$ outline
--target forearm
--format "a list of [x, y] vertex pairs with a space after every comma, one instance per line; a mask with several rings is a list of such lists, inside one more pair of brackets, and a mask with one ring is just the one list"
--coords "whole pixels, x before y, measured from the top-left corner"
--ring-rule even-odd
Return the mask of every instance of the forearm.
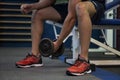
[[56, 0], [39, 0], [39, 2], [31, 4], [32, 8], [35, 9], [40, 9], [50, 6], [56, 2]]
[[63, 25], [60, 35], [58, 39], [58, 44], [61, 44], [65, 38], [69, 35], [74, 26], [76, 19], [73, 17], [69, 15], [68, 15], [65, 20], [63, 24]]
[[61, 44], [66, 37], [68, 36], [72, 29], [75, 23], [76, 19], [76, 17], [75, 6], [78, 1], [79, 0], [69, 0], [68, 10], [68, 14], [64, 22], [60, 35], [58, 39], [58, 44]]

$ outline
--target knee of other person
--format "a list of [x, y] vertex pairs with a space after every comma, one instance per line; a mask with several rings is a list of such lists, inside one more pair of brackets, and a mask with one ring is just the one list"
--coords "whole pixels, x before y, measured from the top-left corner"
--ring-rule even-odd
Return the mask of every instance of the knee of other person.
[[86, 14], [87, 9], [84, 3], [83, 2], [79, 2], [76, 6], [76, 10], [77, 16], [80, 16], [81, 17]]
[[32, 22], [36, 21], [37, 20], [43, 20], [44, 18], [44, 13], [40, 10], [35, 10], [37, 11], [33, 11], [32, 18]]
[[36, 12], [36, 16], [39, 16], [44, 17], [45, 12], [41, 10], [37, 10]]

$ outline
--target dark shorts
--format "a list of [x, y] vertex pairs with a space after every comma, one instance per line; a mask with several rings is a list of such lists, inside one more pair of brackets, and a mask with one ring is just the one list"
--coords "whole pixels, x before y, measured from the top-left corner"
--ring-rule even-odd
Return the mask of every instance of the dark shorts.
[[[92, 1], [94, 0], [90, 1], [94, 4], [95, 8], [97, 11], [93, 17], [91, 19], [94, 24], [97, 20], [98, 21], [103, 17], [104, 13], [104, 5], [96, 1]], [[56, 11], [61, 15], [62, 21], [61, 19], [60, 23], [63, 23], [67, 15], [68, 11], [68, 4], [66, 3], [61, 3], [63, 4], [59, 4], [53, 5], [53, 8], [57, 10]]]
[[94, 4], [96, 11], [97, 11], [91, 19], [93, 24], [97, 22], [102, 18], [104, 17], [105, 7], [105, 5], [97, 1], [92, 0], [91, 2]]
[[60, 4], [53, 5], [53, 7], [60, 15], [62, 19], [62, 20], [58, 22], [63, 23], [67, 15], [68, 11], [68, 3], [62, 3]]

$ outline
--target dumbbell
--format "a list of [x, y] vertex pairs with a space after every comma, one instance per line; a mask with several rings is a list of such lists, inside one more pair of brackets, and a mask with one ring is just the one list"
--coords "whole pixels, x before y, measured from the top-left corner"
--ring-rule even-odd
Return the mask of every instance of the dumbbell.
[[57, 57], [61, 56], [64, 52], [64, 44], [62, 43], [59, 48], [55, 53], [54, 50], [54, 46], [53, 42], [57, 40], [55, 40], [53, 41], [48, 38], [43, 38], [40, 43], [39, 45], [39, 49], [42, 56], [47, 57], [52, 56], [53, 57]]

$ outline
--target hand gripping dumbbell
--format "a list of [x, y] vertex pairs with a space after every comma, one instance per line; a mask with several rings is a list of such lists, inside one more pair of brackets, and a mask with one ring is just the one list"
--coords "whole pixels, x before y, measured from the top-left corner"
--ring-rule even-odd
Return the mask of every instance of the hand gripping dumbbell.
[[46, 38], [45, 38], [41, 40], [39, 47], [40, 52], [42, 56], [47, 57], [52, 56], [53, 57], [57, 57], [61, 56], [64, 52], [64, 44], [62, 43], [58, 50], [55, 52], [54, 51], [54, 44], [52, 43], [56, 40], [52, 41], [50, 39]]

